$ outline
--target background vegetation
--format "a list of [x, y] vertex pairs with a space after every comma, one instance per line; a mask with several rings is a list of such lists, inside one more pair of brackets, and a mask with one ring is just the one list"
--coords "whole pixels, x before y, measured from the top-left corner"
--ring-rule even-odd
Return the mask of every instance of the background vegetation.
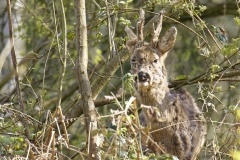
[[[143, 158], [139, 137], [141, 132], [148, 133], [138, 125], [138, 116], [139, 104], [134, 98], [134, 93], [131, 86], [132, 81], [128, 59], [128, 53], [125, 46], [126, 36], [124, 30], [125, 26], [130, 26], [134, 29], [138, 16], [138, 9], [143, 8], [146, 13], [146, 25], [150, 26], [153, 19], [162, 9], [166, 9], [165, 20], [163, 26], [163, 33], [171, 26], [176, 26], [178, 30], [177, 42], [174, 49], [170, 51], [166, 64], [169, 78], [169, 87], [173, 89], [184, 86], [195, 98], [198, 105], [203, 111], [207, 121], [208, 127], [205, 144], [200, 153], [199, 159], [240, 159], [239, 138], [240, 134], [239, 125], [240, 112], [239, 105], [240, 101], [239, 92], [240, 73], [239, 68], [239, 51], [240, 41], [239, 34], [240, 18], [239, 1], [227, 0], [198, 0], [194, 1], [188, 0], [103, 0], [92, 0], [86, 1], [86, 13], [88, 45], [88, 75], [92, 90], [92, 95], [97, 112], [98, 129], [92, 130], [91, 123], [87, 124], [83, 115], [83, 104], [78, 84], [77, 71], [78, 62], [76, 29], [77, 25], [74, 1], [24, 0], [11, 0], [13, 31], [18, 70], [17, 78], [12, 59], [10, 40], [7, 1], [2, 1], [0, 11], [0, 72], [0, 156], [4, 159], [18, 159], [22, 158], [37, 159], [87, 159], [90, 147], [86, 143], [89, 132], [96, 138], [97, 150], [98, 155], [103, 159], [139, 159]], [[157, 158], [172, 159], [171, 155], [164, 155]], [[16, 76], [20, 85], [16, 87]], [[145, 28], [145, 35], [151, 31]], [[67, 49], [64, 47], [67, 39]]]

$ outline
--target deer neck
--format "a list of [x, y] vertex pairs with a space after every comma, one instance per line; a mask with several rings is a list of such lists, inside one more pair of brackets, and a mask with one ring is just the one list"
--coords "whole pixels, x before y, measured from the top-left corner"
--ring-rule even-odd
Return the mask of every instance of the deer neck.
[[169, 89], [166, 81], [164, 85], [163, 83], [156, 85], [158, 86], [151, 87], [145, 90], [136, 90], [136, 93], [137, 97], [141, 103], [142, 104], [150, 106], [156, 106], [160, 108], [161, 110], [165, 110], [167, 106], [167, 104], [169, 97]]

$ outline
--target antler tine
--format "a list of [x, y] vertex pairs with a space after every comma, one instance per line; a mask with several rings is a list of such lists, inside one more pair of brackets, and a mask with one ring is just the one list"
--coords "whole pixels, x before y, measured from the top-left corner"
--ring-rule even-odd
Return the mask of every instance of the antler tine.
[[161, 31], [162, 27], [163, 14], [164, 13], [160, 12], [159, 17], [159, 19], [157, 23], [156, 30], [153, 22], [153, 26], [152, 37], [151, 43], [151, 46], [155, 48], [157, 45], [159, 35]]
[[143, 27], [145, 19], [145, 13], [143, 9], [140, 9], [139, 12], [140, 12], [139, 15], [139, 19], [137, 23], [137, 27], [136, 25], [137, 29], [137, 38], [138, 42], [143, 43]]

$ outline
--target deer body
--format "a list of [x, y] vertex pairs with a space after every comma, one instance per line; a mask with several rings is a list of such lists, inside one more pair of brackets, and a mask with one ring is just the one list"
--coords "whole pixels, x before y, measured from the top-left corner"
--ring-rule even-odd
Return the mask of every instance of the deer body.
[[201, 148], [204, 142], [205, 128], [205, 123], [204, 119], [201, 115], [201, 112], [196, 105], [191, 95], [183, 89], [171, 90], [168, 88], [167, 73], [164, 62], [168, 52], [173, 46], [176, 39], [177, 31], [175, 27], [170, 28], [164, 36], [159, 41], [158, 37], [160, 33], [162, 25], [162, 14], [159, 15], [159, 21], [155, 29], [154, 25], [153, 28], [152, 39], [150, 43], [143, 42], [143, 34], [142, 30], [144, 22], [144, 13], [142, 9], [140, 12], [140, 19], [137, 25], [137, 35], [134, 34], [132, 30], [127, 27], [126, 29], [129, 39], [127, 46], [131, 55], [131, 71], [135, 76], [134, 88], [138, 99], [142, 105], [144, 117], [139, 118], [143, 126], [150, 126], [150, 137], [143, 138], [143, 144], [148, 151], [157, 154], [169, 154], [177, 156], [180, 160], [191, 160], [195, 159]]

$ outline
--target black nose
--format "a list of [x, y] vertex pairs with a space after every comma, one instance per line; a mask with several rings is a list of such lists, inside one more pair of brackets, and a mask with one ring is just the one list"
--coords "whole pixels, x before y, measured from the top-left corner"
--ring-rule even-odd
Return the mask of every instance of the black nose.
[[139, 72], [138, 75], [138, 79], [140, 82], [144, 82], [148, 80], [149, 77], [147, 76], [149, 75], [143, 72]]

